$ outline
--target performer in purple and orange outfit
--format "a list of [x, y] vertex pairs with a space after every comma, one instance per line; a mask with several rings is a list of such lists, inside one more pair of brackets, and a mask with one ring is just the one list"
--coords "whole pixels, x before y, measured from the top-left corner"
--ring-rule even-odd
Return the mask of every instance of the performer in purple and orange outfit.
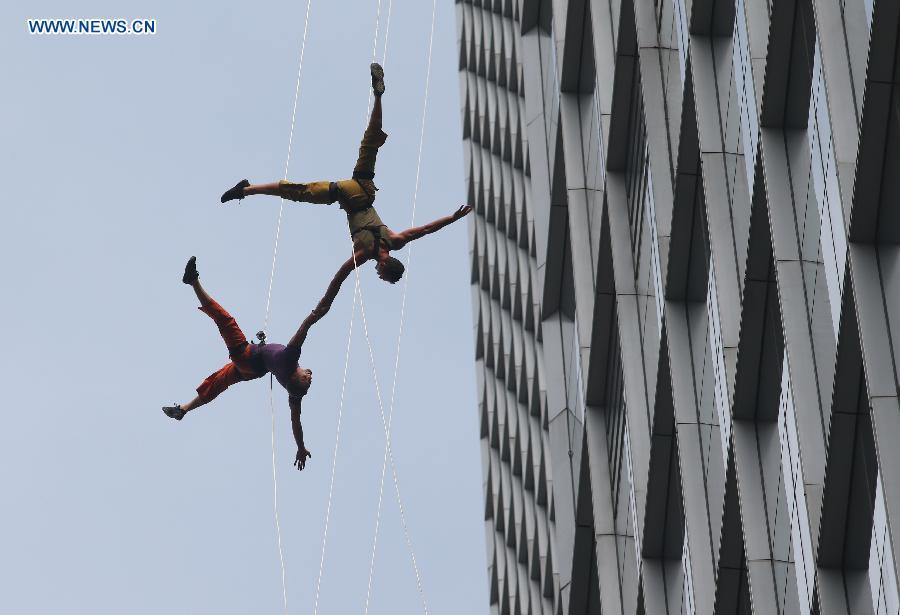
[[197, 389], [197, 397], [186, 403], [163, 407], [163, 413], [179, 421], [189, 412], [208, 403], [230, 386], [238, 382], [260, 378], [269, 372], [287, 390], [291, 415], [292, 429], [298, 449], [294, 464], [300, 471], [305, 467], [306, 459], [312, 456], [304, 444], [302, 425], [300, 419], [302, 398], [307, 392], [312, 382], [312, 370], [300, 367], [298, 363], [302, 347], [311, 326], [327, 314], [342, 282], [349, 275], [342, 270], [332, 281], [325, 294], [316, 307], [303, 322], [287, 345], [269, 343], [251, 344], [230, 314], [207, 293], [200, 283], [195, 257], [191, 257], [186, 265], [182, 281], [192, 287], [201, 304], [199, 309], [211, 317], [216, 324], [229, 352], [230, 362], [206, 378]]

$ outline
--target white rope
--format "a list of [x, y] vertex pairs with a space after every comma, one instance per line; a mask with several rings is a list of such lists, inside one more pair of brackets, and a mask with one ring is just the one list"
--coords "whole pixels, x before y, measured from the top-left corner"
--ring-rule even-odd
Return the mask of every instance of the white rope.
[[[411, 261], [411, 244], [407, 244], [406, 275], [404, 279], [393, 376], [388, 418], [386, 424], [386, 443], [380, 482], [375, 528], [374, 532], [364, 614], [368, 613], [371, 597], [378, 538], [383, 501], [384, 480], [389, 456], [389, 443], [391, 431], [399, 367], [401, 343], [405, 318], [405, 313]], [[436, 9], [436, 0], [433, 0], [427, 59], [425, 85], [420, 130], [411, 220], [410, 227], [414, 226], [420, 177], [430, 81]], [[427, 606], [417, 571], [417, 578], [424, 607], [427, 614]], [[396, 482], [396, 476], [394, 472], [395, 487], [398, 491], [398, 505], [399, 503], [399, 488]], [[387, 39], [385, 45], [385, 58], [387, 54]], [[411, 555], [415, 563], [415, 556], [411, 551]], [[391, 459], [393, 472], [393, 460]]]
[[331, 473], [322, 543], [319, 571], [316, 583], [314, 613], [318, 613], [321, 580], [323, 575], [325, 554], [330, 516], [332, 506], [339, 438], [341, 432], [342, 414], [347, 378], [354, 321], [357, 303], [358, 285], [354, 290], [354, 299], [352, 308], [349, 328], [340, 396], [340, 401], [338, 411], [335, 443], [333, 451]]
[[[286, 587], [286, 572], [278, 508], [278, 492], [276, 462], [274, 394], [270, 379], [270, 393], [269, 397], [271, 416], [271, 443], [274, 503], [273, 502], [277, 541], [281, 571], [284, 613], [288, 614], [288, 607]], [[299, 101], [301, 77], [308, 30], [311, 0], [307, 0], [303, 31], [293, 105], [292, 109], [288, 148], [285, 164], [284, 176], [286, 180], [292, 155], [293, 138], [296, 121], [296, 113]], [[281, 198], [275, 234], [272, 262], [267, 293], [265, 317], [262, 331], [267, 334], [270, 314], [271, 298], [278, 252], [278, 248], [283, 216], [284, 200]]]
[[388, 5], [388, 9], [385, 29], [384, 46], [382, 56], [382, 64], [384, 67], [387, 63], [387, 53], [390, 31], [391, 20], [392, 12], [392, 0], [389, 0]]
[[[368, 349], [380, 412], [385, 435], [385, 445], [391, 469], [404, 537], [416, 578], [417, 588], [423, 605], [424, 613], [428, 615], [428, 609], [421, 578], [407, 524], [402, 498], [400, 492], [399, 480], [392, 452], [390, 434], [386, 420], [374, 358], [374, 353], [368, 332], [364, 299], [360, 289], [360, 311], [363, 325], [364, 335]], [[358, 285], [359, 274], [354, 252], [354, 267]]]
[[[353, 327], [356, 312], [357, 302], [360, 297], [361, 290], [359, 286], [359, 278], [357, 273], [355, 282], [352, 308], [345, 357], [345, 362], [339, 402], [335, 442], [332, 459], [331, 475], [320, 555], [320, 564], [316, 584], [314, 603], [314, 615], [318, 615], [321, 582], [324, 571], [324, 566], [328, 532], [333, 501], [334, 486], [336, 471], [336, 462], [340, 439], [342, 417], [350, 355]], [[373, 58], [377, 45], [381, 5], [381, 0], [377, 0], [375, 30], [373, 40]], [[367, 111], [371, 99], [367, 99]]]
[[271, 440], [272, 456], [273, 484], [274, 488], [273, 495], [275, 526], [276, 524], [277, 543], [281, 567], [281, 580], [282, 584], [284, 612], [288, 614], [288, 607], [286, 589], [286, 573], [278, 508], [278, 494], [276, 468], [275, 425], [274, 398], [273, 398], [271, 376], [270, 377], [270, 397], [269, 395], [272, 424], [272, 436]]
[[[381, 513], [383, 502], [383, 493], [384, 479], [387, 462], [387, 449], [385, 446], [385, 450], [381, 475], [378, 500], [375, 526], [373, 536], [373, 541], [367, 585], [367, 591], [365, 603], [364, 614], [367, 615], [371, 599], [375, 560], [380, 524]], [[382, 66], [387, 66], [387, 56], [392, 10], [392, 0], [389, 0], [384, 46], [382, 60]], [[392, 400], [388, 418], [388, 428], [389, 432], [392, 423], [393, 407], [393, 389], [392, 391]], [[398, 336], [398, 347], [402, 331], [402, 325]], [[396, 366], [395, 364], [394, 385], [396, 382]], [[404, 281], [404, 295], [406, 288], [406, 281]]]
[[[399, 480], [393, 456], [390, 438], [390, 427], [385, 415], [371, 341], [369, 336], [358, 267], [351, 239], [351, 250], [353, 254], [355, 279], [354, 296], [346, 353], [338, 416], [335, 444], [332, 460], [332, 468], [319, 568], [315, 595], [314, 614], [318, 614], [321, 580], [324, 570], [324, 562], [331, 508], [333, 503], [333, 493], [342, 414], [352, 336], [352, 330], [357, 301], [359, 302], [363, 325], [385, 437], [385, 458], [383, 464], [375, 533], [366, 600], [366, 613], [369, 606], [374, 568], [374, 561], [383, 497], [384, 474], [389, 459], [406, 544], [409, 551], [424, 612], [429, 614], [420, 573], [411, 540], [400, 490]], [[430, 76], [436, 0], [433, 0], [432, 17], [426, 78], [425, 97], [419, 147], [412, 217], [414, 221], [419, 183], [424, 132], [424, 125]], [[405, 282], [401, 310], [401, 321], [398, 335], [397, 350], [391, 400], [391, 421], [399, 362], [399, 350], [405, 312], [407, 282]], [[378, 0], [372, 56], [374, 62], [376, 57], [382, 0]], [[384, 55], [386, 60], [392, 0], [389, 0], [388, 18], [386, 27]], [[371, 100], [371, 90], [366, 103], [367, 116]], [[411, 254], [408, 248], [406, 260], [409, 264]], [[281, 209], [279, 215], [279, 228], [281, 219]]]
[[[292, 110], [288, 149], [284, 167], [283, 179], [287, 180], [289, 167], [292, 156], [292, 150], [293, 138], [296, 120], [296, 114], [299, 98], [303, 63], [307, 38], [311, 0], [307, 0], [307, 2], [301, 46], [293, 106]], [[276, 265], [281, 226], [283, 217], [284, 199], [281, 197], [275, 235], [272, 263], [268, 287], [263, 332], [268, 333], [268, 326], [270, 313], [271, 297]]]

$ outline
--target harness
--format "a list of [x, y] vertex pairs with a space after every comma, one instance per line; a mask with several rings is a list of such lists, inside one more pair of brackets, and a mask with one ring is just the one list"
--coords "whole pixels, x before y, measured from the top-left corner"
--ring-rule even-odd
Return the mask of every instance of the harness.
[[[356, 172], [352, 177], [370, 200], [370, 201], [374, 202], [375, 196], [374, 194], [369, 192], [363, 183], [359, 179], [370, 180], [370, 181], [374, 179], [374, 173], [368, 173]], [[369, 206], [372, 207], [371, 203]]]
[[[369, 200], [368, 205], [358, 208], [353, 211], [345, 210], [349, 219], [352, 214], [374, 209], [375, 194], [369, 190], [363, 180], [372, 180], [374, 177], [374, 173], [358, 171], [353, 174], [352, 178]], [[372, 234], [375, 253], [373, 256], [377, 257], [378, 250], [383, 242], [391, 250], [391, 244], [389, 239], [382, 233], [382, 229], [387, 229], [386, 225], [382, 224], [380, 225], [369, 225], [361, 227], [351, 233], [351, 237], [356, 237], [359, 233], [368, 232]], [[342, 195], [342, 191], [336, 182], [330, 182], [329, 187], [330, 197], [334, 200], [339, 200]]]
[[[261, 352], [261, 347], [266, 344], [263, 338], [260, 344], [246, 341], [236, 346], [229, 348], [229, 356], [243, 377], [248, 371], [252, 373], [252, 376], [243, 378], [247, 380], [260, 377], [268, 373]], [[249, 346], [249, 355], [245, 358], [240, 356]]]
[[351, 236], [355, 238], [359, 233], [368, 232], [372, 234], [375, 253], [373, 257], [377, 258], [379, 246], [383, 243], [390, 249], [392, 248], [390, 241], [383, 235], [381, 229], [389, 228], [385, 225], [378, 225], [376, 226], [367, 226], [357, 229]]
[[[360, 180], [374, 180], [374, 173], [355, 172], [352, 177], [371, 202], [374, 202], [375, 196], [372, 192], [370, 192]], [[329, 196], [332, 201], [338, 201], [341, 195], [341, 191], [337, 183], [333, 181], [329, 183]]]

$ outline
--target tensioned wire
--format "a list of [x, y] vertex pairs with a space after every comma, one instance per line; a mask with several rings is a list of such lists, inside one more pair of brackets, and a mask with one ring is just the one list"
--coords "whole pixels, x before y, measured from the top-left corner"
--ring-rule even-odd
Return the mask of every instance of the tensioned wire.
[[[410, 535], [405, 513], [405, 509], [401, 495], [398, 475], [392, 452], [390, 431], [385, 415], [373, 349], [368, 331], [364, 299], [360, 288], [359, 292], [360, 308], [365, 339], [367, 345], [379, 407], [380, 414], [385, 434], [385, 456], [390, 462], [395, 493], [399, 511], [404, 537], [416, 578], [417, 587], [423, 606], [424, 613], [428, 615], [428, 608], [421, 577]], [[376, 522], [376, 534], [373, 543], [373, 554], [370, 563], [370, 575], [368, 581], [366, 611], [370, 600], [374, 561], [374, 551], [376, 547], [377, 531], [380, 521], [383, 487], [383, 474], [382, 478]], [[355, 285], [359, 289], [359, 272], [355, 257], [355, 251], [353, 251], [355, 279]], [[374, 60], [377, 46], [373, 45], [373, 60]], [[398, 335], [398, 350], [402, 324], [401, 320], [400, 331]], [[386, 38], [384, 54], [386, 60], [387, 44]], [[420, 145], [419, 159], [421, 159], [421, 138]], [[394, 377], [395, 384], [397, 374], [395, 370]], [[404, 295], [407, 287], [404, 283]], [[389, 20], [387, 29], [389, 32]], [[353, 249], [351, 239], [351, 251]], [[370, 97], [367, 101], [367, 108]]]
[[[330, 516], [333, 505], [333, 499], [336, 470], [336, 461], [339, 448], [347, 376], [349, 365], [353, 326], [358, 301], [360, 297], [359, 277], [357, 272], [354, 288], [353, 300], [345, 355], [345, 359], [339, 403], [334, 448], [333, 448], [331, 472], [324, 524], [319, 566], [314, 595], [314, 615], [318, 615], [321, 581], [323, 576], [328, 533], [330, 522]], [[381, 0], [377, 0], [372, 54], [373, 62], [376, 54], [378, 37], [380, 26]], [[366, 104], [367, 113], [371, 99], [371, 89]], [[353, 249], [351, 239], [351, 251]], [[354, 269], [356, 264], [354, 259]]]
[[319, 598], [321, 581], [324, 568], [325, 551], [333, 496], [337, 455], [341, 430], [342, 416], [349, 362], [353, 328], [357, 303], [357, 289], [354, 289], [354, 299], [351, 312], [345, 357], [341, 388], [336, 430], [335, 443], [333, 450], [331, 473], [321, 551], [319, 570], [316, 583], [314, 605], [314, 614], [318, 613]]
[[[411, 260], [411, 244], [406, 245], [406, 273], [403, 287], [395, 359], [388, 418], [385, 426], [386, 442], [381, 475], [374, 533], [373, 538], [366, 598], [364, 613], [367, 615], [371, 598], [376, 553], [383, 499], [384, 481], [389, 455], [396, 489], [396, 473], [390, 449], [390, 439], [399, 367], [401, 344], [405, 315]], [[428, 45], [425, 82], [418, 148], [410, 227], [414, 227], [421, 170], [431, 71], [432, 55], [436, 10], [436, 0], [433, 0], [431, 21]], [[416, 571], [417, 582], [425, 613], [428, 611], [426, 602], [407, 529], [398, 489], [397, 494], [405, 534]], [[387, 39], [384, 53], [386, 62], [387, 50]]]
[[[354, 312], [357, 299], [359, 300], [364, 332], [370, 359], [382, 423], [385, 431], [385, 456], [382, 471], [378, 508], [376, 515], [376, 527], [367, 588], [366, 613], [370, 602], [372, 582], [374, 574], [374, 560], [382, 503], [384, 475], [388, 459], [391, 464], [392, 476], [405, 540], [416, 578], [417, 588], [423, 605], [424, 613], [428, 613], [427, 602], [405, 515], [405, 510], [400, 492], [399, 480], [390, 442], [390, 429], [384, 410], [371, 341], [368, 332], [364, 300], [362, 294], [358, 269], [351, 239], [351, 250], [354, 256], [355, 283], [354, 288]], [[392, 396], [391, 416], [393, 408], [393, 398], [396, 387], [397, 371], [399, 363], [399, 347], [405, 309], [407, 283], [405, 281], [401, 312], [401, 321], [399, 329]], [[420, 138], [413, 209], [413, 220], [415, 215], [415, 200], [418, 190], [423, 139], [423, 133]], [[428, 82], [430, 77], [431, 47], [433, 37], [435, 5], [433, 5], [431, 30], [429, 42], [429, 53], [425, 95], [427, 100]], [[376, 28], [373, 44], [373, 61], [376, 59], [380, 12], [380, 0], [376, 17]], [[392, 2], [389, 6], [385, 38], [384, 59], [382, 63], [386, 62], [387, 48]], [[323, 539], [323, 549], [320, 565], [319, 581], [317, 581], [316, 614], [318, 609], [318, 593], [324, 559], [325, 542]], [[423, 103], [423, 131], [424, 129], [424, 115], [428, 100]], [[329, 496], [329, 505], [326, 517], [326, 529], [331, 506]], [[371, 99], [371, 91], [366, 104], [367, 115]]]
[[[281, 571], [281, 577], [284, 613], [288, 614], [288, 607], [286, 587], [286, 571], [278, 508], [278, 492], [276, 462], [274, 394], [270, 375], [270, 390], [269, 401], [271, 417], [271, 439], [273, 490], [273, 504], [277, 541]], [[284, 176], [286, 180], [292, 155], [293, 138], [296, 121], [296, 114], [298, 106], [304, 55], [307, 39], [311, 0], [307, 0], [299, 59], [294, 99], [292, 109], [288, 148], [285, 163]], [[270, 314], [271, 297], [277, 259], [278, 247], [283, 216], [284, 202], [282, 197], [280, 204], [276, 227], [271, 269], [267, 293], [263, 333], [267, 333]]]
[[[390, 460], [393, 480], [405, 538], [416, 577], [418, 589], [426, 615], [428, 611], [420, 574], [409, 533], [390, 441], [390, 423], [385, 417], [374, 359], [374, 354], [368, 332], [365, 308], [359, 281], [359, 274], [354, 254], [355, 285], [339, 408], [336, 438], [332, 461], [332, 468], [319, 573], [317, 581], [314, 612], [318, 614], [318, 604], [330, 513], [332, 506], [334, 481], [343, 405], [356, 304], [359, 299], [365, 335], [370, 357], [382, 421], [385, 432], [385, 451], [376, 518], [376, 527], [371, 560], [366, 602], [366, 613], [370, 600], [377, 536], [381, 513], [384, 477], [388, 460]], [[270, 382], [270, 407], [272, 419], [272, 454], [275, 520], [281, 568], [284, 610], [287, 614], [286, 576], [278, 511], [273, 390]], [[307, 37], [311, 0], [308, 0], [305, 17], [289, 139], [288, 151], [283, 178], [287, 179], [292, 152], [293, 134], [295, 128], [303, 61]], [[419, 144], [412, 216], [414, 221], [419, 183], [424, 133], [424, 125], [430, 76], [436, 0], [433, 0], [432, 19], [429, 41], [425, 94]], [[271, 296], [277, 259], [278, 246], [283, 217], [284, 201], [283, 197], [280, 201], [266, 305], [266, 313], [263, 332], [267, 332], [271, 305]], [[404, 284], [390, 407], [391, 423], [399, 362], [400, 339], [402, 335], [408, 280]], [[373, 62], [376, 56], [381, 6], [381, 0], [377, 2], [375, 33], [373, 39]], [[386, 62], [392, 0], [389, 5], [385, 39], [384, 57]], [[411, 262], [411, 250], [407, 246], [407, 263]], [[367, 112], [371, 99], [371, 91], [367, 103]]]

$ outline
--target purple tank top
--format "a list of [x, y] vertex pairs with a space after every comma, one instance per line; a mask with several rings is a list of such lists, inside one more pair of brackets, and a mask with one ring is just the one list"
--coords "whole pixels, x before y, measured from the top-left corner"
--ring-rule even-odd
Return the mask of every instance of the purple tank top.
[[261, 346], [257, 346], [259, 355], [266, 371], [272, 373], [275, 378], [284, 388], [289, 390], [290, 380], [297, 367], [300, 354], [300, 348], [289, 348], [281, 344], [271, 343], [267, 343]]

